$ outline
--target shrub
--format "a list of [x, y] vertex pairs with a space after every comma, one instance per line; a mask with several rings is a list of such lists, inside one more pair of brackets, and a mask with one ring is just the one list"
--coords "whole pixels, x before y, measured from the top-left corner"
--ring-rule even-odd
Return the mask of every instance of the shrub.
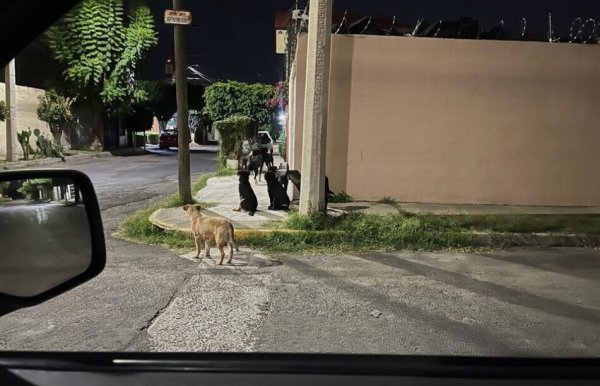
[[30, 144], [30, 138], [32, 134], [31, 128], [27, 128], [29, 129], [26, 131], [24, 130], [20, 132], [17, 132], [17, 137], [18, 141], [20, 144], [23, 152], [23, 156], [24, 160], [28, 160], [30, 154], [34, 154], [34, 151]]
[[329, 202], [334, 203], [346, 203], [351, 202], [353, 201], [351, 196], [346, 193], [345, 191], [341, 191], [341, 192], [336, 194], [329, 199]]
[[5, 102], [4, 101], [0, 101], [0, 122], [1, 122], [5, 121], [8, 113], [8, 108]]
[[145, 144], [145, 140], [146, 138], [142, 135], [136, 134], [135, 137], [135, 142], [136, 146], [144, 146]]
[[159, 135], [157, 134], [148, 134], [148, 143], [153, 145], [157, 145], [159, 141]]
[[221, 147], [219, 155], [219, 164], [222, 166], [226, 165], [226, 159], [239, 159], [241, 156], [241, 148], [243, 139], [246, 132], [247, 128], [253, 125], [253, 121], [248, 116], [235, 116], [214, 122], [214, 128], [219, 131], [221, 139]]
[[62, 127], [64, 125], [74, 120], [71, 107], [73, 101], [71, 99], [61, 95], [52, 90], [48, 90], [44, 95], [38, 97], [39, 102], [36, 111], [38, 118], [48, 124], [53, 135], [55, 143], [59, 146]]
[[282, 158], [287, 162], [287, 157], [286, 136], [285, 131], [283, 131], [279, 144], [279, 153]]

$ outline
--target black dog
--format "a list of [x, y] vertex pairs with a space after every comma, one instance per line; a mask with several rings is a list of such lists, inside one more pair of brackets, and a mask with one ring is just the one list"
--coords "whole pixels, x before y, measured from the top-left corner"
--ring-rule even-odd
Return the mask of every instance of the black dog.
[[268, 192], [270, 200], [270, 206], [267, 208], [270, 210], [289, 210], [290, 200], [286, 192], [281, 185], [278, 180], [276, 175], [277, 174], [270, 170], [265, 173], [265, 179], [267, 183]]
[[279, 174], [278, 177], [279, 182], [281, 183], [285, 191], [287, 192], [289, 181], [288, 175], [289, 171], [289, 164], [286, 164], [286, 169], [285, 173]]
[[235, 211], [239, 211], [243, 210], [248, 212], [250, 216], [253, 216], [257, 209], [258, 204], [256, 196], [250, 184], [249, 179], [250, 173], [247, 171], [238, 171], [237, 175], [239, 176], [239, 187], [240, 205], [238, 209], [232, 209]]
[[272, 166], [268, 168], [268, 171], [274, 173], [277, 179], [277, 180], [282, 186], [287, 193], [287, 189], [289, 181], [287, 177], [287, 171], [289, 171], [289, 167], [285, 172], [281, 172], [276, 166]]
[[249, 170], [254, 172], [254, 178], [255, 184], [257, 181], [257, 176], [260, 182], [262, 171], [264, 161], [262, 153], [260, 150], [253, 150], [248, 164], [248, 168]]
[[261, 156], [262, 154], [264, 164], [268, 167], [266, 168], [272, 167], [274, 163], [273, 155], [272, 154], [272, 150], [270, 151], [266, 148], [262, 148], [261, 151]]
[[[295, 185], [299, 192], [300, 192], [301, 184], [301, 173], [297, 170], [290, 170], [288, 169], [286, 174], [290, 181]], [[335, 195], [335, 193], [330, 190], [328, 177], [326, 175], [325, 180], [325, 193], [326, 191], [325, 200], [325, 206], [326, 208], [330, 197]]]
[[299, 171], [297, 170], [288, 170], [287, 172], [287, 176], [289, 180], [290, 181], [294, 184], [298, 191], [299, 192], [300, 192], [301, 186], [301, 175]]

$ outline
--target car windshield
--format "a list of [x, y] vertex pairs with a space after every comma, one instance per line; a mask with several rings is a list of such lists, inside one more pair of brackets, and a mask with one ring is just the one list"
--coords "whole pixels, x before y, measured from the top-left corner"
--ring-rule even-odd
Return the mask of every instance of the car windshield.
[[[172, 13], [170, 1], [83, 0], [22, 50], [5, 69], [0, 100], [0, 169], [71, 168], [88, 174], [98, 197], [107, 247], [107, 266], [96, 278], [46, 302], [0, 316], [0, 350], [65, 351], [368, 353], [410, 355], [600, 357], [600, 128], [600, 44], [600, 2], [584, 0], [560, 1], [399, 1], [334, 0], [186, 1], [181, 13]], [[49, 201], [54, 187], [24, 189], [0, 182], [0, 214], [16, 211], [13, 200]], [[13, 243], [38, 243], [42, 238], [24, 227]], [[177, 118], [188, 116], [187, 129]]]

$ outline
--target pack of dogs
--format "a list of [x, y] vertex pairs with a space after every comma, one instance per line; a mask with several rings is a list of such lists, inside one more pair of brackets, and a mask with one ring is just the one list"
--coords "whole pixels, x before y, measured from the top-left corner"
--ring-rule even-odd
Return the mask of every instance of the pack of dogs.
[[[250, 182], [251, 173], [253, 173], [255, 184], [261, 181], [262, 170], [266, 167], [264, 179], [267, 185], [269, 200], [268, 210], [281, 210], [288, 211], [290, 207], [290, 200], [287, 191], [290, 180], [300, 193], [301, 187], [301, 173], [297, 170], [289, 170], [287, 163], [284, 170], [282, 163], [277, 167], [273, 165], [274, 161], [272, 153], [265, 148], [253, 150], [248, 156], [242, 158], [241, 170], [237, 173], [239, 180], [238, 190], [240, 200], [239, 207], [232, 210], [237, 211], [243, 211], [252, 216], [258, 211], [258, 200]], [[220, 253], [219, 265], [223, 264], [225, 257], [224, 248], [226, 244], [229, 248], [229, 256], [226, 264], [231, 263], [233, 256], [234, 250], [239, 250], [235, 241], [233, 224], [227, 219], [215, 217], [208, 217], [201, 214], [201, 205], [196, 204], [192, 205], [186, 205], [182, 208], [189, 216], [196, 247], [196, 258], [200, 258], [201, 250], [201, 240], [205, 245], [205, 256], [210, 258], [210, 243], [214, 241]], [[325, 177], [325, 206], [326, 208], [330, 197], [335, 194], [329, 189], [329, 179]]]

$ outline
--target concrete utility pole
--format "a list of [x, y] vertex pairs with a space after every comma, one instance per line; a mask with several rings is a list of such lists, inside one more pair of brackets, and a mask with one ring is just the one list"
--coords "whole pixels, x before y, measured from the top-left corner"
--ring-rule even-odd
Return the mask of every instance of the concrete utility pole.
[[311, 0], [309, 14], [305, 100], [303, 138], [302, 167], [302, 188], [300, 194], [300, 214], [307, 214], [317, 211], [325, 211], [325, 179], [327, 119], [330, 60], [332, 6], [333, 0]]
[[13, 58], [5, 67], [5, 98], [8, 110], [8, 114], [6, 118], [6, 160], [10, 162], [16, 160], [16, 153], [13, 144], [16, 135], [17, 123], [16, 89], [15, 60]]
[[[186, 72], [187, 67], [186, 63], [185, 26], [179, 25], [174, 25], [175, 66], [176, 95], [177, 109], [178, 149], [178, 167], [179, 197], [185, 203], [192, 203], [190, 168], [190, 156], [189, 147], [190, 137], [188, 125], [188, 92]], [[173, 0], [173, 10], [183, 10], [183, 0]]]

